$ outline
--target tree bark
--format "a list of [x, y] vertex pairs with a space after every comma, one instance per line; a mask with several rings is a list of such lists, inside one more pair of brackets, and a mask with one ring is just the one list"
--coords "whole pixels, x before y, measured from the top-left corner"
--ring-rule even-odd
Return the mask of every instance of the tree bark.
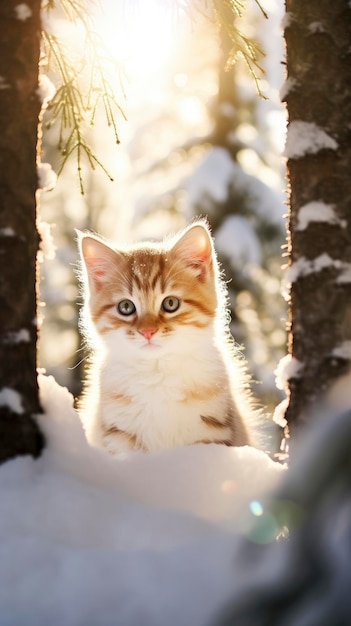
[[[324, 147], [307, 148], [305, 154], [290, 148], [287, 152], [288, 159], [287, 166], [290, 189], [289, 229], [288, 242], [292, 280], [290, 298], [290, 354], [300, 362], [301, 368], [289, 381], [289, 404], [286, 416], [291, 432], [301, 424], [308, 409], [321, 399], [331, 383], [350, 368], [351, 312], [351, 281], [347, 277], [348, 265], [351, 261], [351, 49], [351, 6], [346, 0], [286, 0], [285, 36], [287, 53], [287, 75], [289, 88], [286, 98], [289, 122], [288, 128], [287, 149], [293, 122], [302, 121], [315, 125], [326, 133], [330, 140], [322, 142]], [[312, 202], [324, 203], [334, 211], [334, 220], [324, 221], [318, 214], [318, 205], [314, 205], [315, 216], [302, 230], [299, 216], [302, 207]]]
[[44, 443], [33, 416], [40, 412], [36, 368], [37, 316], [37, 298], [36, 294], [37, 274], [37, 256], [39, 237], [36, 226], [37, 152], [38, 123], [41, 106], [38, 95], [38, 75], [40, 48], [40, 12], [41, 0], [28, 0], [22, 4], [15, 0], [0, 0], [0, 18], [1, 22], [0, 41], [0, 229], [0, 462], [22, 453], [38, 456]]

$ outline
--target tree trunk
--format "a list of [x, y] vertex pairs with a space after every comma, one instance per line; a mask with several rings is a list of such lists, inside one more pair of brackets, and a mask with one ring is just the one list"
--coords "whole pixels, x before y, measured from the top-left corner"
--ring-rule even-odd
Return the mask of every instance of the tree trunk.
[[286, 150], [288, 175], [290, 185], [289, 244], [291, 290], [290, 309], [290, 353], [298, 361], [290, 375], [289, 387], [290, 395], [286, 417], [291, 431], [303, 422], [303, 415], [320, 399], [333, 381], [349, 369], [351, 354], [351, 270], [351, 206], [351, 12], [350, 3], [345, 0], [286, 0], [285, 36], [287, 52], [287, 70], [286, 97], [289, 121]]
[[39, 238], [36, 226], [36, 200], [37, 178], [36, 164], [38, 123], [41, 106], [37, 92], [38, 86], [38, 69], [40, 50], [40, 12], [41, 0], [28, 0], [22, 4], [15, 0], [0, 0], [0, 18], [1, 22], [0, 41], [0, 183], [1, 206], [0, 211], [0, 443], [0, 461], [22, 454], [39, 455], [43, 442], [42, 437], [32, 416], [40, 411], [36, 369], [37, 314], [36, 306], [37, 258]]

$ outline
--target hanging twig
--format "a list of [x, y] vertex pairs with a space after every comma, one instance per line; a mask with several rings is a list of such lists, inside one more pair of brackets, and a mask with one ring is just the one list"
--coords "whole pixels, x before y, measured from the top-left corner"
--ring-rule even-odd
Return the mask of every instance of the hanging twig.
[[[62, 41], [57, 37], [44, 30], [42, 34], [43, 50], [49, 70], [57, 72], [58, 77], [56, 93], [48, 104], [46, 118], [46, 127], [51, 128], [57, 124], [59, 128], [58, 147], [63, 158], [58, 172], [60, 174], [72, 154], [76, 154], [78, 175], [81, 193], [85, 193], [82, 169], [82, 155], [86, 156], [90, 166], [94, 169], [97, 164], [111, 180], [113, 180], [106, 168], [91, 148], [87, 136], [90, 127], [94, 125], [97, 112], [101, 101], [108, 127], [112, 127], [116, 143], [120, 142], [116, 118], [116, 113], [126, 119], [122, 108], [118, 101], [111, 85], [106, 78], [105, 67], [113, 62], [95, 31], [92, 19], [86, 9], [84, 0], [48, 0], [42, 10], [47, 11], [60, 7], [69, 21], [83, 27], [85, 40], [83, 55], [74, 62], [70, 61], [69, 56]], [[85, 69], [89, 63], [88, 78]], [[84, 87], [84, 79], [88, 84], [88, 88]]]

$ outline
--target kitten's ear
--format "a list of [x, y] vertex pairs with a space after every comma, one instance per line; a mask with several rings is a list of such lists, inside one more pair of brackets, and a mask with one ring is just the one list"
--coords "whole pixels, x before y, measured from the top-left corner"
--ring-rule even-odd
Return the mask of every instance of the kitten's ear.
[[199, 224], [194, 225], [189, 227], [173, 246], [171, 251], [175, 255], [183, 259], [188, 266], [196, 270], [200, 278], [204, 278], [206, 271], [212, 267], [213, 252], [213, 248], [210, 234], [205, 225]]
[[115, 265], [116, 256], [116, 252], [99, 240], [78, 232], [78, 241], [81, 257], [86, 269], [90, 286], [95, 292], [99, 291], [107, 280], [110, 273], [111, 267]]

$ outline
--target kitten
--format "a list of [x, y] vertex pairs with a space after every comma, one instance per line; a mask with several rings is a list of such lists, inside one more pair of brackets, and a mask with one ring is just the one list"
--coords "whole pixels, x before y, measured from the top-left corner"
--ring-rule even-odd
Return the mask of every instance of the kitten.
[[85, 304], [83, 315], [84, 332], [93, 350], [87, 378], [79, 409], [89, 442], [114, 453], [136, 450], [151, 451], [196, 443], [215, 443], [240, 446], [254, 443], [254, 436], [250, 428], [250, 419], [254, 414], [241, 359], [236, 353], [229, 333], [225, 291], [207, 223], [199, 220], [173, 238], [160, 244], [145, 243], [117, 251], [95, 236], [81, 234], [79, 243], [82, 263]]

